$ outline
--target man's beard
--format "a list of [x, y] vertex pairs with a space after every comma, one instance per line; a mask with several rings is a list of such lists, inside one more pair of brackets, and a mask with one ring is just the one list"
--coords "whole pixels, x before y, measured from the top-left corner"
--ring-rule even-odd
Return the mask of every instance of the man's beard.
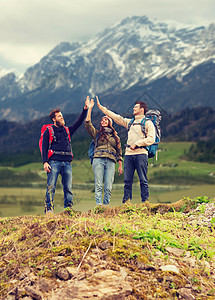
[[56, 121], [56, 125], [59, 127], [63, 127], [65, 125], [65, 121], [60, 121], [62, 122]]

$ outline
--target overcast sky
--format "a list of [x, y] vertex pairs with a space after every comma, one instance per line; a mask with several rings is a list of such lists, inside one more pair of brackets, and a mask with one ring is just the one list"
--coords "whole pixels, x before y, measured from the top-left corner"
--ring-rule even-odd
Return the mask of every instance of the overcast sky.
[[127, 17], [147, 15], [152, 21], [155, 19], [163, 21], [168, 20], [175, 20], [186, 24], [207, 25], [215, 21], [215, 0], [111, 0], [0, 0], [0, 76], [3, 69], [10, 69], [16, 72], [23, 72], [29, 67], [35, 64], [45, 55], [58, 44], [63, 41], [73, 42], [76, 41], [85, 41], [89, 39], [106, 28]]

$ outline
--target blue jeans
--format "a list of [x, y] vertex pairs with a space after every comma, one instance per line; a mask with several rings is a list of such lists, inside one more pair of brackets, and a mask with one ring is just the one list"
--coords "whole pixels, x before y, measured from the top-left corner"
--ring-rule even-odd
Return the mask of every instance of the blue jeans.
[[95, 195], [96, 205], [102, 205], [102, 192], [103, 178], [104, 180], [104, 194], [103, 203], [104, 205], [108, 205], [110, 201], [112, 187], [114, 179], [115, 171], [115, 162], [111, 160], [108, 158], [94, 158], [92, 163], [94, 174], [95, 191]]
[[54, 210], [54, 205], [53, 203], [56, 186], [57, 181], [59, 173], [62, 177], [62, 182], [64, 194], [64, 208], [72, 207], [73, 203], [72, 184], [72, 168], [71, 163], [66, 161], [62, 161], [50, 160], [51, 171], [49, 174], [47, 171], [47, 187], [45, 199], [45, 212]]
[[148, 184], [147, 174], [148, 162], [148, 156], [145, 154], [139, 154], [137, 155], [126, 155], [124, 161], [124, 193], [123, 204], [126, 200], [130, 199], [131, 201], [132, 197], [132, 189], [133, 179], [135, 170], [136, 168], [137, 172], [140, 182], [141, 196], [142, 202], [144, 202], [148, 199], [149, 195]]

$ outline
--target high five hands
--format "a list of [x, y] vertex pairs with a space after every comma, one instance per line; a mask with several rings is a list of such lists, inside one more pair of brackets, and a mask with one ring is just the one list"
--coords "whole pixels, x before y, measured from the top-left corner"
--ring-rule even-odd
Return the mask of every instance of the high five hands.
[[[88, 95], [85, 101], [85, 105], [84, 109], [88, 109], [86, 108], [90, 109], [88, 108], [92, 109], [95, 103], [93, 97], [91, 100], [89, 96]], [[96, 96], [98, 108], [100, 105], [100, 103], [97, 96]]]
[[84, 109], [88, 109], [89, 99], [90, 99], [89, 96], [87, 96], [85, 102], [85, 104]]
[[100, 102], [98, 98], [98, 96], [96, 96], [97, 104], [98, 108], [102, 107], [101, 106]]
[[88, 104], [88, 108], [91, 109], [92, 109], [95, 103], [94, 104], [94, 99], [90, 99]]

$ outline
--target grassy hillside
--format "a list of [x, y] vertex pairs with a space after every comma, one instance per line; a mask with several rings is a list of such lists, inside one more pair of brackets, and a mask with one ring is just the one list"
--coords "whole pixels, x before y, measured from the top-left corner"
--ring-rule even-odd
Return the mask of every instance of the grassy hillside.
[[150, 204], [107, 208], [97, 208], [84, 213], [69, 211], [57, 215], [41, 216], [37, 215], [0, 219], [0, 254], [1, 258], [0, 267], [1, 276], [0, 287], [1, 299], [22, 299], [22, 297], [30, 297], [34, 299], [70, 299], [74, 297], [81, 300], [87, 297], [91, 299], [128, 299], [132, 300], [143, 299], [214, 299], [215, 295], [215, 249], [214, 230], [215, 218], [211, 214], [214, 210], [215, 201], [206, 197], [198, 197], [194, 199], [184, 199], [173, 205]]
[[[148, 179], [151, 184], [160, 182], [161, 179], [163, 184], [175, 184], [180, 177], [181, 184], [210, 183], [215, 184], [214, 175], [214, 164], [183, 160], [183, 156], [188, 150], [192, 144], [188, 142], [168, 142], [160, 144], [158, 154], [158, 160], [153, 163], [153, 159], [149, 159]], [[7, 182], [7, 186], [11, 184], [13, 186], [25, 185], [30, 187], [32, 181], [34, 182], [33, 187], [36, 183], [44, 185], [46, 182], [46, 175], [43, 169], [42, 161], [41, 162], [25, 164], [21, 166], [12, 168], [0, 167], [0, 180], [1, 186], [4, 186], [4, 182]], [[78, 152], [74, 152], [74, 160], [72, 164], [73, 168], [73, 183], [93, 183], [93, 173], [91, 164], [89, 159], [79, 159]], [[116, 173], [115, 179], [115, 183], [123, 183], [123, 176], [119, 177]]]

